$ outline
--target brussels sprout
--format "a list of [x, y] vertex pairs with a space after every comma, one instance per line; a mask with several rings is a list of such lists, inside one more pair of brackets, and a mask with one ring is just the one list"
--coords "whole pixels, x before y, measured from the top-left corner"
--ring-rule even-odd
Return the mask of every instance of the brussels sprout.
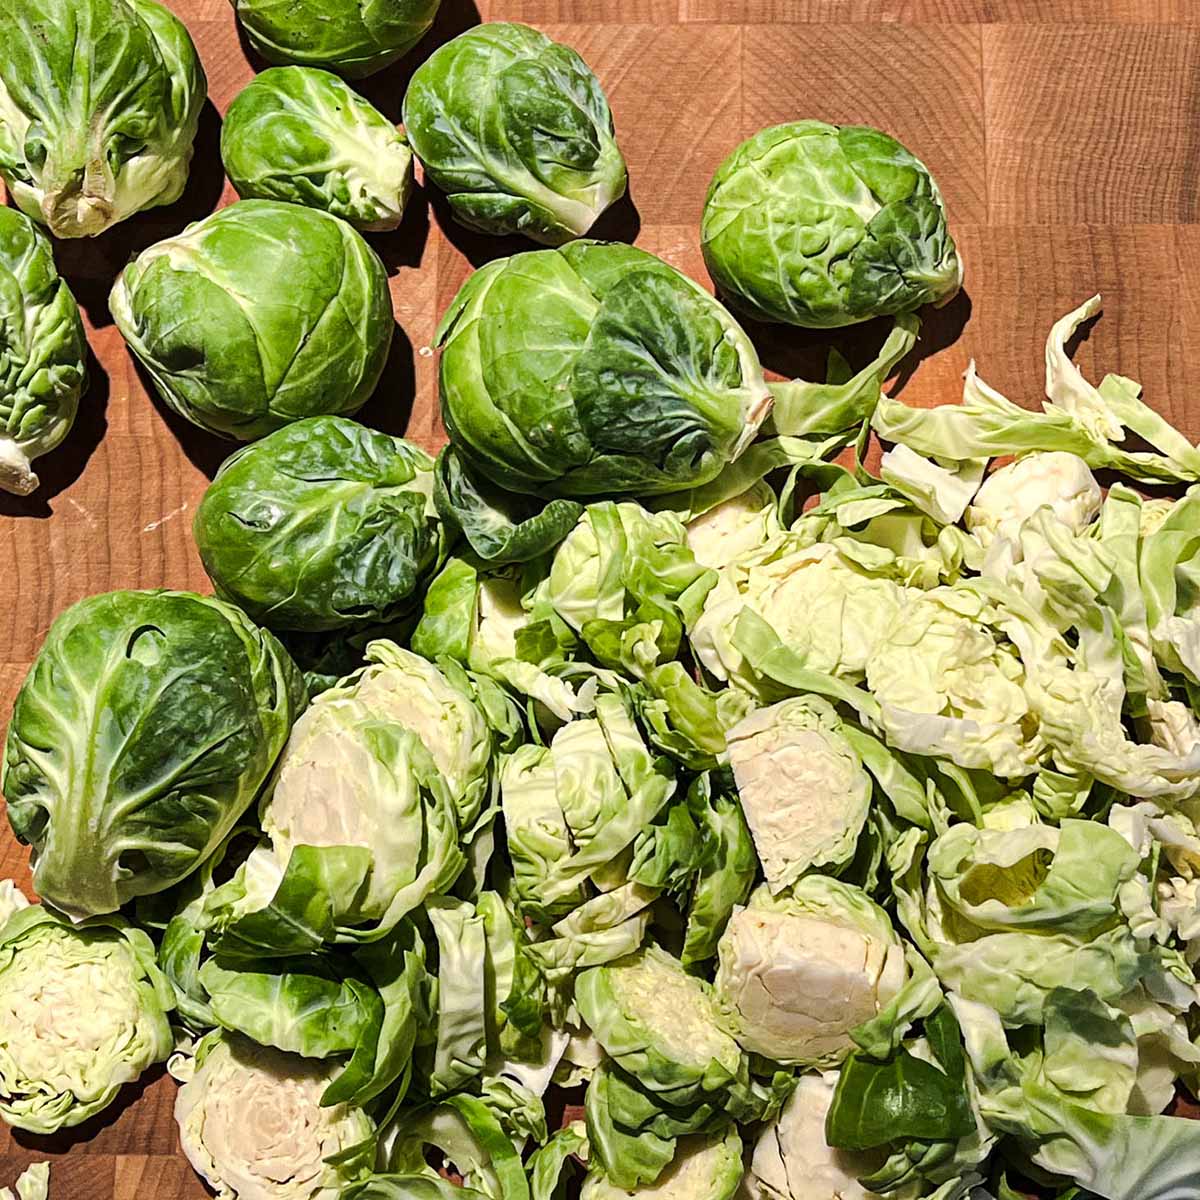
[[857, 1182], [881, 1166], [886, 1156], [880, 1152], [853, 1153], [831, 1148], [826, 1141], [826, 1117], [833, 1100], [837, 1072], [803, 1075], [784, 1109], [760, 1134], [749, 1160], [743, 1189], [751, 1200], [874, 1200], [876, 1195]]
[[501, 778], [502, 802], [516, 891], [522, 908], [537, 919], [562, 916], [584, 900], [584, 886], [618, 860], [669, 801], [677, 783], [663, 762], [650, 754], [621, 697], [607, 692], [595, 697], [595, 719], [574, 720], [560, 729], [549, 747], [523, 745], [505, 761]]
[[39, 482], [30, 461], [53, 450], [70, 432], [86, 382], [85, 339], [79, 311], [68, 285], [58, 276], [48, 241], [26, 216], [10, 208], [0, 209], [0, 489], [24, 496], [36, 489]]
[[1066, 523], [1073, 532], [1080, 533], [1099, 515], [1103, 497], [1100, 487], [1086, 462], [1077, 455], [1062, 450], [1030, 453], [992, 472], [980, 487], [965, 515], [965, 525], [986, 545], [998, 536], [1018, 541], [1021, 525], [1043, 505], [1049, 505], [1058, 519]]
[[500, 565], [530, 561], [551, 550], [571, 531], [583, 510], [577, 501], [559, 498], [543, 503], [532, 497], [507, 492], [466, 468], [453, 446], [447, 445], [440, 451], [435, 468], [434, 503], [447, 526], [460, 530], [475, 554], [486, 563]]
[[18, 206], [61, 238], [94, 236], [143, 209], [175, 202], [183, 192], [207, 85], [202, 66], [184, 24], [156, 0], [13, 0], [5, 6], [6, 29], [0, 44], [0, 172]]
[[726, 310], [697, 285], [654, 256], [626, 245], [581, 240], [557, 250], [533, 251], [488, 264], [467, 281], [444, 316], [438, 332], [442, 416], [452, 443], [466, 463], [510, 491], [543, 496], [587, 496], [631, 492], [643, 495], [681, 490], [711, 479], [751, 443], [772, 402], [753, 345]]
[[193, 529], [201, 558], [218, 594], [242, 607], [253, 619], [273, 629], [315, 631], [339, 629], [367, 622], [386, 622], [398, 616], [420, 585], [440, 567], [447, 538], [432, 505], [433, 460], [413, 445], [339, 417], [314, 417], [293, 423], [236, 452], [222, 466], [197, 510]]
[[601, 665], [641, 678], [661, 661], [675, 659], [684, 629], [698, 618], [706, 595], [716, 580], [716, 573], [697, 564], [687, 545], [683, 526], [672, 512], [650, 513], [634, 502], [601, 501], [588, 506], [573, 530], [555, 551], [548, 577], [538, 593], [570, 628], [578, 632]]
[[863, 677], [873, 646], [901, 608], [908, 589], [890, 579], [873, 573], [839, 546], [824, 542], [802, 547], [797, 538], [780, 538], [726, 566], [705, 600], [703, 613], [690, 629], [692, 648], [705, 669], [717, 680], [730, 683], [762, 699], [771, 699], [771, 685], [747, 660], [736, 636], [740, 616], [746, 609], [762, 618], [807, 668], [856, 681]]
[[710, 1134], [697, 1134], [680, 1139], [672, 1163], [652, 1186], [630, 1190], [615, 1186], [603, 1173], [593, 1171], [588, 1174], [581, 1191], [582, 1200], [628, 1200], [629, 1196], [645, 1195], [658, 1200], [732, 1200], [743, 1177], [742, 1144], [736, 1126], [730, 1125], [723, 1130]]
[[429, 178], [446, 194], [455, 217], [464, 225], [491, 234], [521, 233], [552, 247], [584, 234], [602, 212], [626, 191], [626, 166], [615, 140], [609, 104], [594, 74], [576, 52], [526, 25], [496, 22], [472, 28], [438, 49], [414, 74], [404, 100], [404, 122], [409, 139]]
[[301, 676], [275, 638], [253, 626], [240, 610], [218, 600], [181, 592], [119, 591], [82, 600], [57, 618], [16, 699], [0, 779], [14, 833], [33, 848], [33, 885], [43, 898], [76, 917], [111, 912], [135, 896], [162, 891], [193, 871], [213, 852], [259, 792], [305, 699]]
[[459, 823], [464, 834], [471, 830], [483, 810], [488, 793], [492, 751], [490, 732], [483, 711], [459, 681], [452, 682], [436, 665], [383, 639], [371, 642], [366, 649], [367, 665], [326, 694], [330, 699], [349, 696], [370, 707], [380, 718], [396, 722], [413, 733], [428, 752], [446, 783], [459, 816]]
[[941, 195], [926, 167], [896, 140], [876, 129], [801, 121], [762, 130], [738, 147], [716, 171], [706, 199], [701, 232], [704, 259], [720, 291], [736, 306], [761, 319], [817, 328], [845, 326], [877, 316], [910, 312], [928, 303], [946, 304], [962, 285], [962, 264], [948, 230]]
[[280, 867], [285, 869], [299, 848], [366, 848], [372, 861], [365, 886], [352, 886], [344, 898], [348, 911], [339, 913], [344, 923], [379, 922], [388, 927], [431, 894], [451, 885], [462, 867], [454, 808], [433, 761], [416, 736], [364, 699], [327, 692], [299, 719], [281, 761], [272, 792], [262, 808], [261, 818]]
[[38, 905], [19, 910], [0, 929], [0, 1116], [10, 1124], [41, 1135], [81, 1123], [110, 1105], [122, 1085], [137, 1078], [148, 1067], [167, 1058], [174, 1046], [166, 1013], [175, 1005], [170, 985], [154, 963], [154, 948], [148, 936], [116, 917], [77, 928]]
[[576, 980], [575, 997], [581, 1016], [615, 1062], [668, 1104], [691, 1104], [706, 1093], [717, 1092], [747, 1072], [739, 1044], [721, 1026], [711, 986], [686, 972], [680, 961], [653, 945], [636, 954], [583, 972]]
[[261, 817], [270, 842], [257, 848], [227, 883], [206, 895], [198, 921], [222, 956], [241, 960], [309, 954], [331, 943], [371, 943], [388, 934], [406, 914], [452, 886], [464, 867], [453, 803], [428, 753], [414, 735], [397, 722], [378, 717], [362, 701], [322, 698], [299, 729], [281, 766], [276, 788]]
[[266, 200], [241, 200], [142, 252], [123, 272], [109, 296], [112, 315], [127, 343], [151, 375], [164, 401], [183, 417], [215, 433], [248, 441], [305, 416], [354, 413], [370, 397], [384, 367], [394, 326], [385, 268], [361, 236], [342, 220], [312, 209]]
[[898, 995], [906, 980], [905, 951], [886, 914], [862, 890], [828, 877], [813, 875], [801, 879], [791, 891], [773, 899], [765, 887], [755, 891], [747, 907], [734, 912], [719, 945], [719, 963], [714, 988], [724, 1024], [746, 1049], [785, 1064], [833, 1066], [853, 1049], [851, 1031], [878, 1016]]
[[330, 67], [347, 78], [362, 78], [375, 73], [406, 54], [428, 31], [437, 13], [441, 0], [381, 0], [366, 5], [359, 0], [290, 0], [282, 6], [277, 0], [230, 0], [253, 48], [270, 62]]
[[225, 116], [221, 135], [221, 156], [227, 174], [241, 197], [271, 199], [304, 205], [329, 212], [366, 231], [393, 230], [400, 222], [412, 185], [412, 153], [403, 133], [334, 74], [313, 68], [294, 66], [267, 69], [236, 95]]
[[867, 818], [872, 792], [871, 780], [850, 743], [840, 734], [841, 722], [832, 706], [816, 696], [792, 698], [753, 713], [728, 732], [728, 753], [740, 799], [769, 887], [776, 893], [814, 867], [841, 867], [850, 861]]
[[360, 1109], [343, 1104], [322, 1107], [321, 1098], [335, 1065], [263, 1047], [234, 1034], [222, 1033], [206, 1037], [197, 1048], [195, 1060], [184, 1068], [185, 1081], [177, 1094], [174, 1113], [182, 1149], [194, 1169], [223, 1197], [245, 1200], [330, 1200], [361, 1171], [361, 1156], [347, 1153], [373, 1137], [374, 1122]]

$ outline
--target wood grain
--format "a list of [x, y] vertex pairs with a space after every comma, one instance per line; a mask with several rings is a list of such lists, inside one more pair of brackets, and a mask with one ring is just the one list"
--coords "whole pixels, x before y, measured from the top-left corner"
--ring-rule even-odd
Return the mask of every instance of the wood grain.
[[[973, 356], [986, 380], [1025, 405], [1041, 398], [1041, 347], [1051, 321], [1099, 290], [1106, 310], [1079, 348], [1078, 361], [1094, 377], [1112, 369], [1142, 380], [1148, 400], [1196, 438], [1200, 435], [1200, 406], [1192, 398], [1200, 362], [1200, 9], [1195, 0], [476, 0], [445, 0], [434, 31], [406, 61], [359, 85], [372, 102], [398, 121], [404, 88], [416, 64], [439, 44], [482, 18], [527, 21], [576, 46], [595, 68], [610, 96], [631, 173], [631, 196], [603, 219], [599, 235], [635, 241], [706, 283], [696, 229], [709, 177], [736, 142], [763, 125], [806, 116], [881, 125], [909, 144], [933, 169], [945, 194], [968, 274], [965, 295], [925, 322], [918, 354], [897, 383], [908, 401], [932, 404], [957, 397], [962, 372]], [[208, 480], [232, 447], [169, 415], [149, 394], [108, 315], [106, 295], [130, 256], [234, 198], [217, 157], [221, 112], [262, 64], [247, 57], [226, 0], [167, 0], [189, 25], [208, 71], [211, 102], [203, 115], [192, 178], [179, 204], [137, 217], [95, 241], [58, 244], [56, 258], [86, 312], [93, 383], [69, 442], [39, 464], [44, 488], [28, 500], [0, 496], [0, 722], [55, 615], [83, 595], [124, 586], [207, 587], [190, 535], [190, 521]], [[440, 313], [474, 266], [527, 245], [478, 237], [449, 225], [444, 203], [419, 191], [399, 232], [372, 239], [388, 270], [398, 332], [385, 377], [362, 419], [433, 449], [440, 444], [433, 337]], [[172, 1116], [174, 1085], [161, 1072], [126, 1091], [112, 1111], [69, 1136], [35, 1139], [0, 1126], [0, 1185], [11, 1182], [27, 1162], [53, 1158], [53, 1200], [190, 1200], [207, 1194], [178, 1151]], [[818, 369], [828, 339], [793, 330], [751, 326], [765, 363], [778, 375]], [[0, 871], [27, 885], [26, 853], [2, 826]], [[863, 361], [884, 333], [870, 324], [836, 339], [852, 360]]]

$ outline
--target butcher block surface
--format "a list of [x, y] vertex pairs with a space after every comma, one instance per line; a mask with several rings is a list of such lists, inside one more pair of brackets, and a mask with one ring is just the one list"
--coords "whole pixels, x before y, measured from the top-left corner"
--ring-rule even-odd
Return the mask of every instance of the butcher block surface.
[[[412, 69], [441, 43], [482, 19], [526, 21], [576, 48], [596, 71], [610, 98], [630, 175], [630, 196], [602, 219], [596, 235], [633, 241], [707, 284], [697, 234], [705, 190], [715, 167], [736, 144], [762, 126], [802, 117], [876, 125], [895, 135], [926, 162], [940, 183], [966, 270], [965, 292], [924, 324], [918, 356], [897, 382], [907, 402], [929, 404], [955, 399], [970, 358], [988, 382], [1027, 407], [1040, 400], [1042, 345], [1051, 322], [1098, 290], [1106, 310], [1077, 352], [1088, 374], [1115, 371], [1142, 381], [1147, 400], [1195, 439], [1200, 435], [1200, 7], [1195, 0], [559, 0], [445, 0], [435, 28], [402, 63], [356, 86], [395, 121]], [[68, 442], [38, 464], [43, 487], [28, 499], [0, 494], [0, 725], [54, 616], [84, 595], [128, 586], [209, 589], [189, 530], [206, 483], [233, 446], [188, 425], [151, 398], [107, 310], [109, 287], [131, 255], [236, 198], [223, 177], [218, 152], [221, 112], [261, 66], [241, 41], [227, 0], [165, 0], [189, 26], [209, 76], [210, 98], [202, 116], [190, 183], [178, 204], [140, 215], [94, 240], [57, 243], [56, 260], [83, 308], [91, 350], [92, 385]], [[360, 419], [434, 450], [441, 444], [432, 337], [439, 315], [475, 265], [529, 245], [477, 236], [451, 226], [444, 203], [418, 189], [399, 231], [370, 239], [388, 267], [398, 329], [385, 377]], [[172, 1114], [175, 1086], [159, 1069], [125, 1091], [101, 1117], [62, 1135], [44, 1139], [0, 1127], [0, 1186], [32, 1161], [52, 1159], [52, 1200], [198, 1200], [208, 1194], [180, 1153]], [[751, 327], [766, 365], [776, 374], [816, 373], [823, 358], [824, 337]], [[28, 887], [27, 854], [2, 824], [0, 870]], [[852, 360], [864, 361], [883, 333], [871, 325], [837, 340]]]

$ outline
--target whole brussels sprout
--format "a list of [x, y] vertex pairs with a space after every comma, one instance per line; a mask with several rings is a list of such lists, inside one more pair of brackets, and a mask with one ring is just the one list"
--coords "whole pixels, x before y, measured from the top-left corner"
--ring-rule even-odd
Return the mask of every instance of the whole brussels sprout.
[[184, 24], [156, 0], [11, 0], [5, 6], [5, 34], [0, 40], [0, 171], [18, 207], [62, 238], [94, 236], [143, 209], [176, 202], [185, 187], [199, 115], [207, 94], [206, 76]]
[[110, 309], [121, 334], [151, 375], [164, 401], [183, 417], [217, 434], [249, 441], [306, 416], [356, 412], [372, 394], [384, 367], [394, 326], [385, 268], [361, 236], [342, 220], [312, 209], [266, 200], [242, 200], [148, 248], [124, 269], [110, 295]]
[[526, 26], [512, 23], [489, 23], [469, 30], [437, 50], [414, 74], [403, 104], [406, 131], [429, 179], [447, 194], [453, 214], [463, 225], [491, 234], [521, 233], [553, 247], [585, 233], [605, 209], [624, 193], [627, 180], [625, 162], [615, 141], [611, 109], [595, 75], [575, 51]]
[[461, 458], [500, 486], [519, 493], [566, 496], [631, 493], [643, 495], [681, 490], [712, 478], [750, 444], [772, 404], [753, 345], [729, 313], [696, 284], [654, 256], [627, 245], [585, 240], [492, 262], [467, 279], [439, 327], [441, 412], [448, 434]]
[[48, 240], [28, 218], [13, 209], [0, 208], [0, 489], [26, 496], [40, 483], [30, 461], [54, 449], [70, 432], [86, 382], [85, 338], [79, 312], [70, 289], [57, 273]]
[[446, 535], [432, 504], [433, 460], [417, 447], [341, 417], [315, 417], [293, 423], [238, 451], [223, 464], [196, 512], [194, 534], [202, 560], [218, 594], [242, 607], [255, 621], [274, 629], [312, 631], [339, 629], [369, 621], [384, 622], [396, 616], [420, 585], [442, 565]]
[[18, 695], [10, 724], [0, 781], [11, 825], [20, 841], [33, 845], [33, 883], [40, 896], [76, 918], [111, 912], [136, 896], [165, 890], [205, 861], [254, 799], [278, 756], [305, 698], [300, 675], [275, 638], [253, 626], [239, 609], [212, 598], [170, 591], [118, 591], [81, 600], [56, 620]]
[[962, 286], [962, 264], [948, 230], [941, 195], [927, 168], [894, 138], [871, 127], [837, 126], [809, 120], [764, 129], [746, 141], [719, 167], [708, 189], [701, 230], [704, 259], [720, 292], [733, 304], [760, 319], [816, 328], [842, 327], [878, 316], [910, 312], [928, 303], [946, 304]]
[[290, 0], [284, 5], [275, 0], [230, 0], [253, 48], [271, 63], [293, 63], [328, 67], [348, 78], [363, 78], [385, 67], [407, 53], [428, 31], [437, 13], [441, 0], [328, 0]]
[[333, 73], [307, 67], [293, 66], [268, 69], [242, 90], [229, 107], [222, 126], [221, 155], [226, 172], [241, 197], [286, 201], [327, 211], [366, 231], [392, 230], [399, 224], [412, 186], [412, 153], [402, 132]]
[[171, 985], [155, 965], [154, 945], [147, 935], [118, 918], [90, 922], [79, 929], [39, 905], [20, 909], [0, 929], [0, 1116], [12, 1126], [43, 1135], [81, 1123], [108, 1107], [123, 1085], [172, 1053], [174, 1040], [166, 1013], [175, 1006]]

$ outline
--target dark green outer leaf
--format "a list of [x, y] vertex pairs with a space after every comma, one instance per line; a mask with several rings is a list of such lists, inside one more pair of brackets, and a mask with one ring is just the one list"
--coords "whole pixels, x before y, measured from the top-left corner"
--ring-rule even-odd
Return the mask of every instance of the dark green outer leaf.
[[506, 492], [469, 468], [451, 445], [439, 453], [436, 465], [434, 499], [443, 521], [461, 530], [475, 553], [486, 562], [500, 564], [528, 561], [550, 551], [567, 536], [583, 512], [583, 506], [575, 501], [558, 499], [544, 503], [527, 496]]
[[971, 1134], [976, 1127], [965, 1080], [965, 1066], [957, 1024], [946, 1006], [926, 1022], [930, 1043], [944, 1070], [912, 1055], [902, 1048], [886, 1061], [876, 1061], [855, 1051], [844, 1063], [826, 1121], [826, 1139], [831, 1147], [860, 1151], [910, 1140], [951, 1141]]

